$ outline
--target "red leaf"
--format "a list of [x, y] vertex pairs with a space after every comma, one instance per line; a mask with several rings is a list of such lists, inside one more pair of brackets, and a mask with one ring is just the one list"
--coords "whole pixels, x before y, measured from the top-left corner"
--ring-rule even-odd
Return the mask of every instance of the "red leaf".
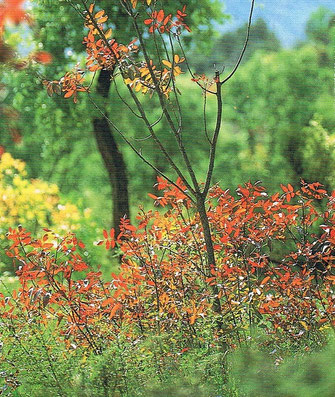
[[164, 11], [162, 10], [160, 10], [157, 15], [157, 22], [161, 23], [163, 21], [164, 17]]
[[135, 226], [131, 225], [125, 225], [125, 227], [124, 225], [125, 229], [132, 231], [136, 231], [137, 229]]
[[280, 184], [281, 187], [284, 192], [287, 193], [288, 192], [288, 188], [282, 184]]
[[121, 308], [121, 304], [117, 303], [110, 312], [110, 316], [109, 316], [110, 318], [114, 317], [114, 316], [119, 309]]
[[104, 307], [110, 304], [113, 304], [115, 301], [114, 297], [110, 297], [106, 299], [101, 303], [102, 308], [103, 307]]
[[65, 93], [64, 98], [68, 98], [72, 96], [74, 94], [74, 90], [69, 90], [69, 91]]
[[172, 16], [170, 13], [168, 16], [166, 16], [163, 22], [164, 27], [167, 23], [168, 23]]

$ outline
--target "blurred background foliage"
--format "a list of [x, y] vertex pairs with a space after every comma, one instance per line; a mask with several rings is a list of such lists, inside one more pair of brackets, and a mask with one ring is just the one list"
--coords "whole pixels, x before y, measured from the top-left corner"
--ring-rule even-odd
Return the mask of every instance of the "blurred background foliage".
[[[334, 14], [325, 8], [321, 8], [310, 16], [306, 26], [307, 40], [289, 49], [282, 49], [278, 38], [268, 28], [264, 20], [258, 19], [253, 23], [250, 43], [242, 65], [235, 77], [224, 86], [224, 122], [218, 148], [213, 183], [220, 182], [222, 187], [232, 189], [246, 181], [261, 180], [271, 192], [277, 190], [280, 183], [297, 185], [301, 177], [309, 182], [320, 181], [329, 189], [335, 188], [335, 125], [333, 71], [333, 51], [335, 47]], [[29, 71], [14, 71], [3, 68], [3, 84], [0, 88], [1, 112], [0, 125], [2, 150], [11, 153], [14, 158], [24, 160], [28, 178], [39, 178], [56, 185], [66, 199], [82, 209], [92, 208], [91, 220], [101, 227], [110, 227], [112, 206], [110, 182], [92, 132], [92, 119], [98, 115], [87, 96], [81, 94], [78, 105], [57, 96], [49, 97], [37, 76], [58, 79], [77, 62], [84, 63], [82, 40], [85, 30], [81, 19], [65, 1], [37, 0], [33, 8], [34, 24], [26, 35], [26, 45], [50, 52], [54, 61], [49, 65], [36, 65]], [[189, 0], [187, 4], [193, 33], [185, 38], [190, 64], [197, 73], [204, 73], [211, 78], [214, 70], [213, 64], [220, 69], [225, 66], [225, 74], [233, 67], [245, 37], [246, 26], [242, 26], [235, 31], [221, 34], [215, 32], [213, 21], [222, 23], [228, 17], [222, 13], [220, 1], [203, 0], [200, 8], [196, 0]], [[204, 179], [208, 156], [203, 120], [203, 97], [200, 90], [187, 73], [179, 78], [180, 99], [185, 125], [184, 139], [200, 178]], [[132, 217], [136, 215], [138, 204], [146, 205], [151, 202], [146, 193], [154, 191], [156, 175], [115, 135], [115, 139], [126, 163]], [[136, 141], [147, 136], [141, 121], [133, 117], [117, 95], [112, 84], [106, 109], [111, 117], [157, 166], [169, 173], [150, 140]], [[120, 8], [109, 1], [102, 1], [98, 4], [110, 15], [117, 40], [126, 43], [133, 38], [131, 26], [127, 24]], [[160, 115], [157, 100], [139, 96], [142, 102], [149, 111], [152, 121]], [[215, 101], [207, 97], [207, 126], [210, 131], [213, 126], [216, 114]], [[174, 144], [166, 133], [168, 127], [162, 122], [157, 128], [157, 133], [166, 144], [172, 156]], [[116, 78], [120, 94], [126, 97], [126, 90]], [[92, 96], [99, 105], [102, 99], [92, 90]], [[10, 32], [12, 41], [19, 40]]]

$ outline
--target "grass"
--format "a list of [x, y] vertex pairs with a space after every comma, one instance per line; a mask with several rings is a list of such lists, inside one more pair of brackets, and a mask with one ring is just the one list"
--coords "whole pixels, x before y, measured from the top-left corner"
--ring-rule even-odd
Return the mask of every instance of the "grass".
[[74, 346], [67, 350], [53, 338], [53, 334], [43, 330], [25, 339], [24, 345], [15, 337], [2, 334], [2, 365], [1, 378], [3, 395], [30, 397], [76, 396], [85, 397], [211, 397], [333, 397], [335, 388], [335, 338], [325, 335], [319, 336], [318, 343], [312, 342], [308, 338], [296, 344], [282, 342], [278, 344], [275, 338], [260, 336], [227, 354], [222, 352], [218, 347], [205, 346], [182, 351], [173, 351], [173, 346], [164, 345], [164, 351], [160, 351], [156, 338], [140, 341], [136, 344], [127, 343], [126, 339], [113, 343], [100, 355], [89, 354], [81, 349]]

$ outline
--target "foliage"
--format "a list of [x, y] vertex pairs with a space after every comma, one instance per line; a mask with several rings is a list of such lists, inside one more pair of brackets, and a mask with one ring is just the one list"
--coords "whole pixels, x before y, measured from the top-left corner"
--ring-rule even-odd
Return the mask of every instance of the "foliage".
[[[26, 161], [31, 176], [53, 181], [60, 187], [63, 193], [70, 194], [72, 199], [82, 200], [84, 206], [89, 206], [99, 219], [100, 224], [109, 225], [112, 202], [108, 177], [92, 135], [92, 120], [101, 114], [92, 105], [90, 101], [82, 96], [80, 103], [73, 107], [71, 101], [61, 101], [56, 94], [52, 99], [47, 97], [46, 86], [50, 94], [51, 89], [60, 90], [52, 82], [60, 77], [60, 73], [67, 67], [71, 68], [77, 61], [81, 59], [85, 49], [81, 43], [84, 35], [82, 22], [75, 10], [65, 1], [53, 3], [48, 0], [37, 0], [33, 4], [34, 23], [30, 30], [29, 43], [25, 31], [24, 45], [35, 46], [52, 54], [53, 62], [43, 67], [36, 65], [22, 73], [5, 73], [3, 79], [9, 88], [1, 95], [7, 108], [6, 117], [0, 119], [0, 126], [7, 130], [10, 126], [20, 137], [20, 142], [13, 140], [10, 133], [1, 138], [1, 144], [10, 152]], [[212, 21], [222, 22], [225, 18], [219, 1], [205, 0], [199, 8], [196, 0], [190, 0], [187, 4], [189, 15], [188, 20], [192, 22], [192, 34], [185, 38], [186, 47], [192, 44], [197, 47], [208, 48], [214, 34]], [[125, 153], [128, 160], [131, 200], [136, 206], [139, 198], [152, 187], [155, 176], [143, 169], [133, 154], [123, 148], [120, 152]], [[100, 1], [97, 10], [106, 9], [106, 14], [113, 18], [113, 35], [117, 35], [117, 41], [125, 43], [133, 39], [132, 25], [120, 2]], [[114, 93], [110, 100], [113, 114], [122, 115], [123, 124], [122, 129], [126, 130], [132, 138], [134, 130], [133, 125], [134, 119], [125, 116], [123, 105]], [[167, 15], [184, 5], [178, 1], [163, 5]], [[141, 172], [147, 182], [142, 189]], [[94, 97], [94, 84], [90, 93], [99, 104], [99, 98]], [[50, 84], [46, 83], [45, 76], [52, 76]], [[102, 194], [97, 198], [93, 192], [97, 190]], [[20, 115], [19, 119], [13, 120], [13, 114]], [[148, 46], [152, 49], [151, 40], [146, 40]], [[116, 137], [118, 146], [121, 141]], [[41, 80], [47, 85], [40, 84]], [[141, 173], [137, 172], [140, 166]]]
[[[102, 69], [116, 72], [136, 106], [135, 111], [120, 97], [121, 102], [146, 126], [152, 140], [179, 177], [176, 182], [168, 177], [159, 177], [155, 194], [148, 194], [158, 209], [146, 211], [141, 207], [135, 223], [123, 217], [118, 236], [113, 229], [103, 231], [103, 239], [95, 243], [120, 256], [120, 272], [104, 279], [100, 266], [93, 267], [79, 232], [77, 236], [70, 231], [62, 237], [54, 224], [41, 237], [30, 223], [34, 218], [36, 225], [59, 222], [57, 189], [53, 185], [25, 179], [23, 163], [12, 159], [7, 153], [2, 154], [4, 201], [14, 191], [11, 205], [4, 207], [15, 223], [22, 209], [24, 226], [11, 227], [7, 235], [6, 254], [12, 263], [20, 284], [18, 289], [9, 291], [3, 283], [0, 295], [1, 365], [2, 393], [21, 395], [94, 395], [99, 396], [174, 395], [257, 395], [269, 386], [279, 395], [285, 392], [281, 380], [292, 372], [292, 364], [282, 356], [283, 345], [293, 349], [303, 346], [307, 354], [311, 344], [319, 347], [334, 328], [334, 294], [335, 192], [330, 193], [320, 184], [309, 180], [332, 165], [332, 139], [315, 113], [316, 106], [308, 103], [307, 97], [317, 98], [312, 86], [317, 80], [326, 96], [329, 72], [319, 73], [320, 57], [312, 46], [301, 48], [292, 54], [286, 51], [267, 56], [257, 55], [245, 67], [244, 72], [263, 65], [262, 83], [272, 83], [264, 90], [258, 81], [252, 82], [244, 74], [230, 92], [239, 92], [244, 81], [257, 98], [258, 92], [265, 92], [254, 109], [240, 96], [237, 121], [242, 123], [246, 112], [253, 116], [252, 125], [244, 125], [249, 135], [251, 154], [261, 153], [259, 146], [252, 144], [254, 130], [271, 132], [266, 145], [270, 154], [279, 145], [294, 148], [288, 159], [295, 176], [308, 175], [308, 183], [302, 180], [300, 190], [289, 184], [282, 184], [280, 193], [267, 193], [260, 183], [246, 183], [233, 194], [217, 185], [210, 187], [221, 121], [222, 100], [221, 87], [232, 75], [222, 78], [218, 70], [214, 78], [192, 74], [193, 83], [199, 87], [203, 95], [205, 112], [209, 93], [216, 98], [216, 119], [207, 124], [205, 115], [203, 132], [209, 144], [210, 156], [204, 184], [199, 183], [188, 157], [190, 124], [184, 126], [176, 80], [187, 63], [181, 37], [183, 30], [187, 38], [190, 30], [185, 7], [158, 9], [156, 1], [124, 0], [121, 4], [136, 30], [139, 43], [114, 37], [113, 26], [106, 26], [107, 12], [83, 1], [86, 32], [84, 42], [87, 52], [86, 68], [93, 73]], [[42, 79], [47, 94], [60, 104], [58, 94], [77, 102], [81, 91], [88, 93], [88, 100], [100, 109], [79, 64], [61, 78]], [[163, 175], [161, 159], [153, 161], [132, 143], [132, 135], [119, 134], [153, 170]], [[334, 382], [316, 371], [313, 375], [312, 394], [321, 392], [326, 395]], [[262, 353], [245, 352], [227, 360], [227, 353], [255, 341], [262, 347]], [[151, 106], [147, 117], [138, 93], [146, 94], [159, 104], [157, 115]], [[301, 373], [290, 379], [293, 392], [307, 376]], [[326, 160], [309, 164], [320, 146], [324, 151]], [[321, 354], [310, 359], [314, 370], [324, 358]], [[64, 115], [59, 108], [47, 120], [60, 120]], [[309, 63], [294, 74], [291, 70], [301, 61]], [[165, 117], [171, 135], [164, 137], [165, 125], [159, 122]], [[25, 206], [31, 197], [36, 216]], [[146, 15], [139, 27], [138, 9]], [[311, 78], [302, 90], [304, 72]], [[283, 74], [277, 78], [278, 65], [285, 65]], [[279, 375], [262, 377], [262, 369]], [[24, 104], [24, 96], [17, 94], [15, 102]], [[78, 123], [78, 115], [70, 120], [69, 128]], [[168, 146], [171, 136], [176, 138], [177, 146]], [[179, 148], [180, 159], [169, 155]], [[259, 329], [266, 335], [265, 341], [258, 338]], [[245, 367], [246, 362], [254, 362], [250, 372]], [[295, 95], [302, 98], [294, 110]], [[79, 104], [82, 114], [87, 105], [84, 101]], [[284, 80], [289, 82], [287, 91], [282, 90]], [[75, 11], [82, 12], [76, 3], [71, 3]], [[331, 175], [325, 181], [329, 187], [333, 180]], [[305, 151], [298, 146], [302, 139], [305, 144]], [[145, 43], [158, 41], [162, 44], [154, 46]], [[122, 119], [113, 108], [114, 119]], [[215, 122], [212, 135], [207, 132]], [[192, 369], [200, 361], [199, 371]], [[36, 60], [49, 58], [40, 54]], [[42, 193], [43, 200], [32, 193]], [[266, 100], [273, 101], [267, 110]], [[63, 17], [71, 20], [71, 12]], [[115, 131], [119, 129], [108, 119]], [[287, 94], [294, 92], [286, 103]], [[60, 59], [66, 55], [60, 51]]]
[[[167, 97], [172, 91], [172, 82], [182, 72], [179, 65], [186, 59], [181, 57], [175, 53], [171, 62], [167, 59], [159, 59], [160, 65], [154, 65], [153, 60], [148, 58], [148, 54], [141, 34], [140, 41], [145, 60], [139, 61], [135, 59], [135, 55], [138, 51], [137, 39], [132, 40], [128, 45], [121, 44], [111, 37], [114, 31], [106, 25], [108, 18], [104, 10], [97, 11], [93, 3], [86, 9], [85, 26], [89, 31], [83, 40], [87, 54], [86, 65], [87, 71], [92, 72], [103, 69], [113, 72], [117, 68], [127, 86], [136, 92], [148, 93], [152, 96], [157, 90]], [[187, 15], [185, 11], [186, 6], [176, 12], [175, 17], [171, 14], [164, 15], [164, 10], [155, 11], [155, 1], [149, 18], [144, 20], [148, 33], [154, 35], [158, 31], [160, 35], [167, 33], [170, 39], [180, 36], [183, 29], [190, 31], [190, 29], [184, 20]], [[50, 96], [56, 93], [64, 92], [64, 98], [72, 97], [74, 102], [77, 103], [77, 93], [83, 91], [88, 93], [89, 87], [84, 85], [84, 71], [76, 66], [71, 72], [67, 72], [60, 80], [44, 81]], [[138, 2], [124, 3], [125, 10], [129, 13], [129, 18], [133, 19], [138, 33], [138, 27], [133, 10]], [[151, 2], [143, 2], [149, 6]]]
[[262, 349], [254, 345], [246, 346], [238, 351], [234, 352], [229, 358], [230, 378], [229, 384], [239, 390], [239, 395], [251, 397], [269, 394], [276, 397], [283, 396], [301, 397], [306, 396], [310, 397], [322, 395], [331, 397], [334, 389], [334, 368], [328, 364], [334, 359], [334, 342], [332, 337], [330, 343], [318, 347], [317, 352], [308, 345], [303, 348], [293, 350], [291, 346], [286, 346], [287, 350], [278, 352], [278, 346], [269, 346], [268, 350]]
[[[62, 234], [71, 231], [78, 231], [84, 220], [88, 225], [91, 221], [89, 208], [82, 211], [75, 205], [60, 198], [57, 185], [48, 183], [38, 179], [30, 180], [27, 176], [24, 161], [14, 159], [8, 152], [2, 154], [0, 161], [0, 233], [1, 245], [4, 245], [4, 239], [9, 227], [16, 227], [20, 224], [23, 224], [30, 228], [34, 233], [40, 233], [41, 228], [51, 227], [57, 232]], [[1, 254], [1, 261], [6, 263], [5, 256]]]
[[[114, 248], [117, 243], [123, 254], [120, 274], [112, 274], [112, 281], [101, 282], [101, 272], [91, 270], [80, 253], [85, 246], [73, 235], [61, 238], [50, 231], [36, 241], [24, 228], [11, 229], [8, 238], [11, 245], [6, 253], [20, 266], [17, 272], [21, 285], [19, 293], [14, 293], [13, 298], [2, 300], [2, 316], [16, 321], [19, 328], [27, 326], [26, 318], [33, 317], [42, 324], [58, 321], [59, 337], [69, 346], [73, 342], [99, 352], [125, 328], [131, 341], [152, 331], [184, 334], [184, 341], [216, 330], [213, 337], [225, 340], [229, 345], [249, 334], [255, 324], [295, 339], [306, 333], [315, 332], [333, 325], [333, 282], [332, 257], [334, 226], [334, 196], [329, 196], [319, 184], [302, 184], [301, 190], [294, 191], [291, 185], [281, 187], [284, 193], [268, 196], [262, 186], [249, 184], [237, 190], [238, 200], [218, 187], [211, 189], [208, 214], [213, 232], [213, 240], [218, 264], [207, 271], [203, 232], [191, 201], [176, 188], [160, 179], [159, 186], [165, 193], [160, 197], [154, 197], [157, 203], [167, 207], [163, 215], [156, 211], [139, 212], [137, 226], [131, 225], [127, 219], [122, 222], [120, 236], [114, 236], [114, 230], [104, 232], [104, 238], [97, 245], [106, 244], [107, 249]], [[277, 246], [287, 245], [286, 255], [279, 259], [273, 258]], [[320, 214], [315, 203], [321, 199], [327, 199], [327, 210]], [[220, 312], [212, 311], [219, 304]]]
[[[209, 56], [204, 59], [199, 53], [195, 52], [190, 54], [190, 62], [198, 73], [211, 73], [215, 67], [219, 68], [224, 67], [229, 69], [233, 68], [236, 61], [239, 55], [239, 50], [243, 45], [245, 38], [246, 24], [245, 24], [232, 32], [228, 32], [223, 34], [217, 39]], [[248, 61], [256, 51], [269, 52], [278, 52], [281, 46], [279, 40], [272, 31], [270, 31], [264, 19], [258, 18], [252, 25], [249, 43], [243, 61], [244, 63]]]
[[329, 44], [330, 40], [330, 36], [329, 33], [333, 22], [332, 20], [334, 16], [332, 12], [328, 9], [324, 7], [320, 7], [319, 9], [312, 14], [307, 22], [306, 27], [306, 33], [309, 39], [317, 43]]
[[[325, 173], [325, 167], [316, 168], [314, 161], [305, 161], [300, 154], [305, 150], [304, 129], [314, 120], [322, 126], [330, 140], [333, 130], [334, 120], [331, 65], [320, 62], [325, 56], [320, 45], [314, 46], [310, 43], [298, 49], [285, 50], [275, 54], [259, 54], [245, 64], [239, 71], [234, 81], [230, 81], [224, 91], [224, 116], [227, 121], [222, 128], [214, 173], [214, 181], [219, 181], [224, 186], [232, 188], [246, 180], [261, 180], [273, 192], [281, 182], [298, 184], [300, 177], [310, 181], [319, 180], [333, 189], [333, 177], [331, 172]], [[18, 158], [25, 159], [31, 177], [50, 180], [58, 185], [64, 194], [70, 194], [72, 200], [82, 200], [84, 206], [89, 206], [99, 219], [99, 223], [107, 228], [111, 210], [109, 182], [91, 133], [91, 120], [97, 113], [83, 94], [75, 107], [71, 100], [63, 101], [56, 95], [49, 99], [42, 85], [36, 86], [35, 74], [4, 74], [4, 79], [11, 88], [7, 93], [6, 104], [13, 104], [21, 119], [14, 120], [16, 112], [12, 111], [11, 128], [21, 135], [21, 143], [14, 142], [10, 134], [3, 137], [1, 144]], [[64, 4], [60, 7], [41, 1], [36, 6], [36, 25], [43, 48], [53, 52], [54, 62], [47, 66], [46, 72], [53, 78], [59, 76], [61, 61], [74, 64], [78, 52], [82, 50], [80, 42], [83, 35], [81, 20]], [[186, 147], [191, 150], [201, 181], [205, 176], [208, 152], [202, 135], [194, 132], [199, 129], [199, 121], [203, 112], [203, 103], [197, 99], [200, 90], [189, 82], [187, 74], [179, 76], [181, 95], [179, 99], [183, 112], [186, 127], [184, 133]], [[146, 136], [142, 121], [130, 113], [112, 86], [112, 90], [107, 107], [109, 115], [117, 115], [119, 126], [159, 168], [165, 171], [168, 167], [165, 161], [159, 161], [154, 145]], [[135, 212], [138, 201], [146, 205], [145, 192], [150, 191], [156, 175], [143, 164], [131, 150], [123, 146], [121, 151], [125, 156], [129, 178], [130, 199]], [[168, 147], [172, 158], [176, 158], [172, 140], [166, 133], [168, 126], [164, 120], [157, 128], [157, 133]], [[311, 146], [314, 158], [330, 158], [324, 150], [330, 142], [322, 141], [318, 150], [319, 138], [307, 149], [312, 159]], [[161, 116], [155, 98], [140, 97], [144, 105], [149, 108], [154, 120]], [[216, 110], [215, 103], [207, 97], [208, 128], [212, 128]], [[119, 81], [118, 88], [123, 99], [127, 94], [127, 90]], [[69, 43], [73, 55], [66, 55], [65, 42]], [[188, 2], [189, 19], [196, 15]], [[64, 27], [54, 21], [59, 12]], [[128, 37], [120, 38], [120, 42], [132, 41], [129, 31]], [[118, 37], [124, 30], [112, 29]], [[193, 38], [196, 22], [192, 20], [192, 34]], [[299, 122], [292, 124], [291, 114]], [[65, 35], [66, 39], [59, 43], [58, 38]], [[330, 160], [328, 170], [335, 169]], [[113, 11], [107, 13], [112, 17], [118, 13]], [[98, 198], [94, 193], [97, 189], [101, 193]], [[73, 52], [75, 39], [78, 49]], [[66, 25], [67, 18], [71, 18], [71, 24]], [[127, 19], [119, 18], [124, 25]], [[116, 137], [117, 143], [121, 146], [121, 140]], [[99, 103], [92, 90], [93, 99]], [[295, 171], [296, 165], [299, 169], [299, 175]], [[329, 55], [333, 46], [329, 45]], [[196, 43], [205, 42], [203, 38]], [[112, 7], [107, 5], [106, 12]], [[310, 178], [310, 174], [319, 176]], [[112, 22], [120, 20], [115, 17]]]
[[[172, 397], [181, 397], [193, 395], [208, 397], [220, 396], [237, 397], [249, 397], [262, 395], [268, 391], [275, 397], [291, 395], [297, 397], [322, 395], [332, 397], [334, 380], [332, 362], [334, 354], [334, 341], [332, 336], [329, 342], [318, 347], [318, 351], [309, 344], [307, 339], [298, 350], [288, 343], [284, 346], [273, 345], [271, 339], [258, 335], [256, 341], [261, 343], [261, 348], [249, 343], [243, 345], [229, 354], [227, 359], [222, 352], [215, 349], [197, 348], [177, 352], [169, 357], [164, 357], [160, 362], [161, 372], [157, 371], [157, 358], [161, 358], [157, 353], [157, 339], [153, 339], [144, 342], [140, 341], [135, 346], [120, 340], [118, 346], [112, 345], [101, 355], [86, 354], [78, 348], [70, 354], [65, 352], [49, 337], [49, 333], [44, 331], [45, 335], [41, 341], [41, 334], [32, 335], [28, 345], [30, 355], [25, 351], [23, 345], [13, 339], [11, 349], [3, 347], [3, 351], [12, 362], [2, 360], [1, 378], [4, 394], [18, 396], [43, 396], [47, 397], [57, 395], [70, 397], [87, 396]], [[48, 353], [53, 360], [48, 361]], [[14, 369], [14, 362], [19, 371]], [[59, 380], [58, 385], [54, 377]]]
[[[249, 154], [255, 161], [261, 163], [258, 177], [269, 187], [286, 180], [290, 180], [292, 184], [298, 184], [301, 177], [309, 181], [318, 180], [330, 189], [334, 187], [333, 160], [329, 153], [334, 122], [334, 114], [328, 107], [332, 101], [332, 77], [331, 68], [321, 63], [318, 51], [314, 46], [307, 45], [293, 50], [284, 50], [277, 53], [267, 54], [257, 54], [246, 64], [241, 68], [239, 73], [233, 81], [227, 87], [226, 102], [227, 100], [226, 113], [229, 119], [236, 124], [248, 137]], [[328, 165], [324, 168], [312, 159], [324, 158]], [[312, 132], [317, 123], [323, 131], [322, 134]], [[309, 161], [305, 161], [308, 152]]]

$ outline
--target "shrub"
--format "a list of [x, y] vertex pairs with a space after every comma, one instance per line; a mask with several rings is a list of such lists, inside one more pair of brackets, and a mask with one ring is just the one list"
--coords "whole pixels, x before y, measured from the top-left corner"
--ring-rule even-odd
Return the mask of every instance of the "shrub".
[[[78, 231], [82, 223], [82, 218], [89, 220], [90, 216], [90, 210], [81, 211], [76, 205], [65, 201], [60, 198], [57, 185], [53, 184], [37, 179], [32, 180], [28, 178], [24, 162], [13, 158], [9, 153], [3, 153], [0, 160], [0, 242], [2, 245], [9, 227], [16, 227], [21, 224], [30, 229], [33, 233], [37, 233], [42, 228], [52, 227], [55, 232], [62, 234], [72, 231]], [[9, 264], [5, 256], [1, 255], [0, 261]]]
[[[217, 186], [211, 188], [207, 205], [216, 256], [216, 267], [207, 263], [206, 247], [198, 213], [189, 198], [182, 193], [185, 188], [179, 180], [174, 186], [159, 177], [157, 188], [162, 191], [161, 196], [150, 195], [162, 210], [139, 211], [136, 226], [126, 219], [122, 219], [119, 236], [115, 236], [114, 228], [103, 232], [103, 239], [95, 244], [105, 246], [108, 250], [118, 248], [122, 253], [120, 272], [112, 275], [110, 280], [103, 280], [101, 271], [86, 263], [83, 253], [86, 247], [73, 233], [62, 237], [47, 229], [41, 238], [35, 239], [22, 226], [9, 230], [7, 255], [12, 258], [21, 287], [17, 290], [0, 295], [2, 337], [16, 346], [29, 346], [31, 335], [42, 335], [48, 330], [49, 339], [58, 349], [62, 344], [65, 356], [74, 354], [104, 356], [111, 349], [119, 349], [120, 361], [114, 363], [118, 369], [130, 350], [136, 352], [139, 345], [143, 361], [152, 360], [159, 383], [164, 380], [163, 373], [186, 352], [206, 349], [210, 352], [225, 352], [254, 339], [257, 330], [262, 329], [270, 338], [270, 344], [297, 344], [306, 339], [321, 343], [327, 330], [334, 327], [334, 279], [335, 194], [329, 195], [319, 183], [308, 184], [302, 181], [301, 190], [294, 190], [291, 185], [281, 187], [283, 192], [269, 196], [261, 185], [248, 183], [238, 188], [235, 196]], [[136, 368], [141, 368], [141, 361], [137, 357]], [[51, 352], [44, 342], [47, 353]]]

